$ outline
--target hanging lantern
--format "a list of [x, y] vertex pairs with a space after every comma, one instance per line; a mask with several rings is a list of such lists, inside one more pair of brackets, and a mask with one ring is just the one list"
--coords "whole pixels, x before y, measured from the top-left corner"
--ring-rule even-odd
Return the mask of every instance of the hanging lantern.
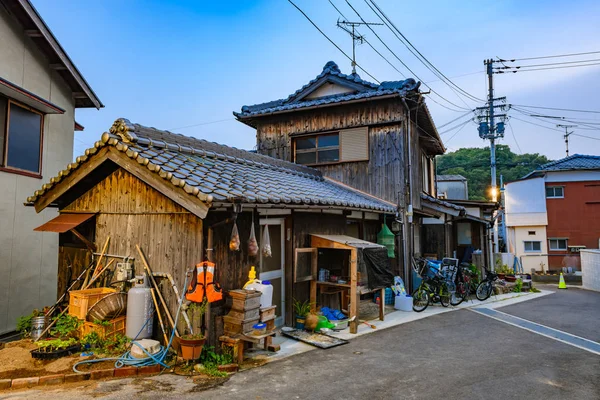
[[395, 258], [395, 236], [390, 230], [384, 222], [381, 230], [377, 235], [377, 243], [386, 247], [389, 258]]

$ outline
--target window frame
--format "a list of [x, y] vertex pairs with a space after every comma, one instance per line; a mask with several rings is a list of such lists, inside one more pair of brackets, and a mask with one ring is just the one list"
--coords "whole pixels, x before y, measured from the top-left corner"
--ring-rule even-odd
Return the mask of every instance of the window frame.
[[[341, 131], [331, 131], [327, 132], [312, 134], [297, 136], [293, 138], [294, 161], [296, 164], [310, 166], [321, 166], [326, 165], [337, 164], [345, 161], [341, 161], [342, 154]], [[321, 148], [322, 151], [329, 150], [338, 150], [338, 161], [318, 162], [319, 142], [319, 137], [332, 136], [337, 134], [338, 142], [338, 146], [329, 146]], [[315, 138], [316, 140], [315, 149], [305, 149], [297, 150], [297, 140], [308, 139], [311, 138]], [[301, 164], [297, 162], [297, 155], [298, 153], [302, 154], [315, 153], [315, 158], [316, 162], [314, 163]]]
[[[523, 241], [524, 247], [524, 252], [529, 253], [541, 253], [542, 251], [541, 241]], [[539, 250], [535, 250], [533, 244], [534, 243], [538, 243], [539, 245]], [[531, 250], [529, 250], [527, 249], [527, 245], [528, 243], [532, 243]]]
[[424, 152], [421, 152], [421, 164], [422, 192], [435, 197], [435, 193], [434, 191], [435, 185], [435, 181], [433, 172], [434, 166], [433, 159], [428, 155]]
[[[547, 186], [545, 187], [546, 193], [546, 198], [549, 199], [559, 199], [564, 198], [564, 191], [565, 187], [563, 186]], [[560, 196], [556, 196], [556, 189], [559, 188], [560, 188], [562, 192], [562, 195]], [[548, 189], [552, 189], [553, 191], [554, 196], [548, 196]]]
[[[548, 238], [548, 247], [549, 251], [568, 251], [568, 238]], [[565, 245], [564, 248], [552, 248], [552, 244], [551, 246], [552, 241], [558, 242], [563, 241]]]
[[[44, 143], [44, 126], [45, 116], [42, 112], [6, 96], [2, 96], [7, 99], [6, 114], [6, 118], [4, 127], [1, 127], [3, 132], [0, 132], [4, 138], [4, 146], [2, 154], [0, 154], [0, 171], [17, 174], [40, 179], [42, 178], [43, 145]], [[14, 105], [28, 111], [40, 115], [40, 143], [38, 164], [39, 168], [37, 172], [21, 169], [7, 165], [9, 142], [10, 117], [11, 105]]]

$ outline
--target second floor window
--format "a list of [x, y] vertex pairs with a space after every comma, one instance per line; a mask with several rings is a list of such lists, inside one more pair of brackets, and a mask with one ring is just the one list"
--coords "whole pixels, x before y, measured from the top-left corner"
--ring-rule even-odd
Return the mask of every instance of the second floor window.
[[539, 241], [525, 241], [524, 244], [524, 248], [525, 252], [541, 252], [541, 242]]
[[5, 97], [0, 96], [0, 166], [5, 170], [37, 175], [41, 174], [41, 160], [42, 140], [43, 118], [42, 114], [27, 107], [19, 104]]
[[340, 161], [339, 133], [330, 133], [328, 134], [302, 137], [295, 139], [295, 163], [309, 165], [335, 163]]
[[567, 239], [549, 239], [549, 249], [554, 251], [567, 250]]
[[553, 187], [546, 187], [546, 198], [564, 198], [564, 187], [560, 186], [557, 186]]

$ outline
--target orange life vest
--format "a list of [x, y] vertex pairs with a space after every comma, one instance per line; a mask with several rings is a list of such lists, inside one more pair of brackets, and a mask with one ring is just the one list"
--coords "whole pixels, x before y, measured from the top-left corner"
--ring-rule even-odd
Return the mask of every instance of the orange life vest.
[[186, 293], [186, 299], [193, 302], [201, 303], [206, 296], [208, 302], [211, 303], [222, 299], [223, 297], [222, 291], [220, 285], [214, 281], [214, 277], [215, 263], [206, 261], [196, 265], [192, 280]]

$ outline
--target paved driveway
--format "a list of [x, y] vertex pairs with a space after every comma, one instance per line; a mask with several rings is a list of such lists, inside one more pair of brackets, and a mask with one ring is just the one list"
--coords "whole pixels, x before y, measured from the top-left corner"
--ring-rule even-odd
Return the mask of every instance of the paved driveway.
[[[528, 331], [469, 310], [460, 310], [434, 316], [377, 332], [354, 339], [349, 344], [328, 350], [311, 351], [235, 375], [221, 387], [201, 392], [189, 380], [171, 376], [150, 379], [103, 382], [96, 386], [76, 390], [56, 389], [14, 393], [14, 397], [39, 399], [56, 398], [74, 399], [95, 398], [127, 399], [131, 398], [168, 399], [376, 399], [516, 399], [600, 399], [600, 356], [562, 342]], [[600, 319], [594, 316], [594, 302], [598, 305], [598, 295], [569, 288], [569, 292], [553, 294], [502, 309], [503, 311], [539, 319], [535, 322], [571, 329], [582, 335], [595, 329], [600, 330]], [[564, 321], [559, 311], [569, 307], [585, 309], [592, 314], [571, 315]], [[550, 314], [541, 311], [547, 307]]]

